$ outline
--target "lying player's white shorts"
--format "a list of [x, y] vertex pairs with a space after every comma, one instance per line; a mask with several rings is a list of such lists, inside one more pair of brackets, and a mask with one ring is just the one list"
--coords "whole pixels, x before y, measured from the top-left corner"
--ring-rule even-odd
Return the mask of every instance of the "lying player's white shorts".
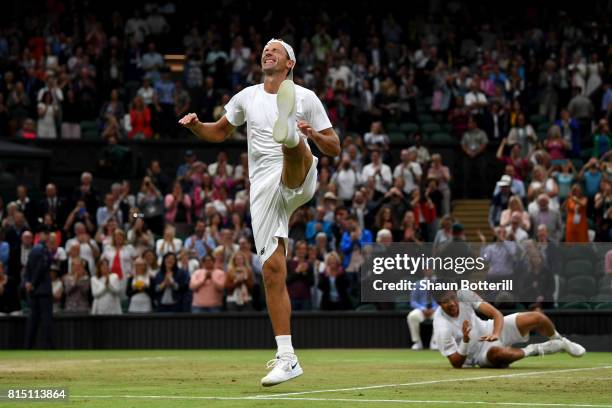
[[281, 183], [282, 166], [274, 166], [263, 179], [259, 179], [251, 185], [250, 197], [251, 217], [256, 250], [263, 265], [276, 249], [278, 245], [278, 237], [284, 238], [286, 252], [288, 247], [289, 218], [296, 209], [310, 201], [315, 193], [317, 181], [317, 168], [318, 158], [313, 156], [313, 161], [302, 186], [295, 189], [288, 188]]
[[[522, 336], [516, 324], [516, 318], [519, 313], [514, 313], [504, 317], [504, 324], [501, 335], [499, 340], [492, 342], [480, 342], [481, 346], [474, 356], [474, 363], [481, 367], [492, 367], [493, 365], [488, 361], [487, 356], [488, 351], [493, 347], [507, 347], [517, 343], [523, 343], [529, 341], [529, 334]], [[492, 333], [493, 327], [493, 320], [488, 320], [486, 323], [487, 329], [489, 334]]]

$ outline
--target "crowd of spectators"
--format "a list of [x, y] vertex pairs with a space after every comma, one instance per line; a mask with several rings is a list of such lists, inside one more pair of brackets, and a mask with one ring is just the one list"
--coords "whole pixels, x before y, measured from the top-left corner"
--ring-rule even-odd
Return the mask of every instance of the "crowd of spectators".
[[[362, 260], [361, 245], [371, 242], [432, 242], [438, 245], [463, 238], [460, 220], [452, 218], [451, 183], [463, 183], [463, 197], [492, 198], [488, 221], [497, 241], [583, 242], [612, 240], [612, 139], [608, 124], [612, 117], [612, 102], [609, 25], [604, 13], [582, 20], [562, 11], [546, 19], [531, 10], [527, 22], [501, 18], [472, 20], [470, 10], [451, 2], [441, 10], [429, 10], [447, 17], [405, 21], [393, 13], [365, 16], [320, 14], [306, 25], [287, 17], [271, 30], [272, 15], [262, 20], [267, 33], [293, 44], [298, 55], [294, 81], [317, 92], [341, 138], [342, 152], [338, 158], [320, 158], [318, 186], [314, 199], [291, 216], [287, 285], [294, 310], [354, 308], [359, 302], [357, 276]], [[150, 162], [143, 180], [116, 180], [108, 191], [98, 191], [91, 172], [84, 172], [74, 193], [61, 195], [53, 182], [47, 184], [42, 201], [32, 200], [26, 186], [20, 185], [12, 198], [0, 202], [0, 251], [1, 273], [0, 312], [19, 311], [23, 297], [19, 283], [39, 230], [49, 231], [48, 246], [53, 258], [55, 308], [68, 312], [193, 312], [263, 309], [261, 265], [254, 251], [250, 225], [248, 163], [246, 152], [231, 164], [223, 151], [212, 164], [201, 161], [189, 150], [178, 169], [162, 169], [158, 160]], [[223, 115], [223, 106], [235, 92], [262, 80], [259, 57], [266, 38], [256, 24], [228, 17], [226, 28], [214, 23], [169, 24], [185, 13], [179, 6], [150, 4], [128, 16], [115, 12], [107, 22], [88, 12], [76, 23], [73, 10], [65, 10], [58, 1], [45, 18], [28, 17], [23, 25], [16, 22], [0, 29], [0, 136], [11, 138], [80, 139], [90, 132], [114, 146], [127, 140], [188, 137], [175, 123], [186, 112], [197, 112], [201, 121], [215, 120]], [[436, 149], [433, 133], [445, 128], [461, 165], [452, 172]], [[169, 38], [180, 38], [185, 59], [181, 77], [170, 70], [163, 53], [176, 50]], [[495, 157], [504, 167], [493, 192], [484, 179], [497, 165]], [[408, 128], [415, 124], [398, 149], [389, 129]], [[491, 144], [497, 155], [486, 155]]]

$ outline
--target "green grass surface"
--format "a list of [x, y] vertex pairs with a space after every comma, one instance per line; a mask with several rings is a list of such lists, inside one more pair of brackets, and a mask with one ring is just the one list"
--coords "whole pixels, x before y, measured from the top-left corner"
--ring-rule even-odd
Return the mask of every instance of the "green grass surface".
[[[575, 359], [565, 354], [525, 359], [505, 370], [485, 369], [452, 369], [439, 353], [430, 351], [416, 352], [405, 350], [299, 350], [298, 354], [306, 374], [290, 382], [269, 388], [259, 387], [259, 380], [266, 373], [265, 362], [274, 356], [271, 350], [179, 350], [41, 351], [0, 351], [0, 389], [34, 387], [68, 387], [70, 396], [69, 402], [0, 402], [0, 407], [140, 407], [370, 407], [381, 406], [450, 407], [457, 406], [500, 407], [518, 403], [522, 406], [581, 406], [612, 407], [612, 353], [588, 353], [583, 358]], [[354, 388], [387, 385], [375, 388]]]

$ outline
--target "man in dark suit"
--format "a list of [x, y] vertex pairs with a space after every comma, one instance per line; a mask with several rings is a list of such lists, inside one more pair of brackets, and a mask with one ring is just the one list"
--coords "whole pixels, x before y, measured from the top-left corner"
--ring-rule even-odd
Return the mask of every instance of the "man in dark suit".
[[26, 343], [26, 348], [31, 349], [34, 344], [39, 324], [42, 319], [45, 347], [50, 349], [54, 348], [53, 339], [52, 313], [53, 309], [52, 286], [50, 272], [51, 261], [49, 251], [47, 245], [48, 233], [45, 231], [41, 231], [39, 237], [39, 242], [31, 251], [27, 261], [24, 279], [24, 287], [29, 299], [30, 307], [30, 313], [27, 324]]
[[63, 227], [66, 220], [67, 212], [67, 206], [65, 200], [57, 195], [57, 187], [51, 183], [46, 186], [46, 195], [39, 205], [39, 217], [44, 220], [44, 215], [48, 213], [52, 215], [57, 225]]
[[17, 205], [18, 210], [23, 213], [25, 217], [30, 228], [34, 228], [37, 224], [37, 210], [35, 204], [28, 195], [28, 188], [24, 185], [18, 185], [17, 188], [17, 197], [15, 201], [14, 201]]

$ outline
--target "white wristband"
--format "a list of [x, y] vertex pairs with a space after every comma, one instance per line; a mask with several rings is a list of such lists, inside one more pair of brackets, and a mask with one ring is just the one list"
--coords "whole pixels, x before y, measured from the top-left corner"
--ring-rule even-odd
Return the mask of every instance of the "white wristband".
[[459, 346], [458, 351], [459, 354], [463, 356], [467, 356], [469, 343], [462, 341]]

